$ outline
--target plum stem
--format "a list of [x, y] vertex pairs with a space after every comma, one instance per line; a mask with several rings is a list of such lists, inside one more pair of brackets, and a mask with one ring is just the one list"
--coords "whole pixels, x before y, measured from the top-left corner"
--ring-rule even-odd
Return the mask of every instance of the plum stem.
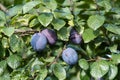
[[49, 66], [54, 63], [57, 62], [57, 61], [61, 55], [63, 51], [66, 47], [66, 44], [65, 44], [62, 50], [61, 52], [60, 50], [60, 52], [57, 56], [53, 61], [53, 62], [50, 63], [46, 66]]

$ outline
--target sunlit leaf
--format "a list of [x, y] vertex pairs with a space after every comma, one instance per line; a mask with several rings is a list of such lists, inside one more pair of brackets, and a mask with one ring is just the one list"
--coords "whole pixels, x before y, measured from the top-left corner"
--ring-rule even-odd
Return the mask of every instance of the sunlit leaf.
[[97, 15], [93, 15], [89, 17], [87, 21], [88, 26], [94, 30], [96, 30], [101, 26], [102, 26], [105, 20], [104, 16]]
[[14, 27], [4, 27], [2, 31], [3, 33], [9, 37], [14, 33]]
[[58, 32], [58, 36], [61, 40], [68, 41], [69, 37], [69, 33], [70, 31], [65, 27], [61, 28]]
[[95, 62], [91, 65], [91, 69], [90, 74], [96, 79], [103, 77], [108, 71], [109, 69], [109, 64], [105, 61], [101, 60], [96, 62]]
[[32, 9], [36, 6], [42, 2], [39, 1], [33, 1], [26, 3], [23, 7], [23, 13], [26, 13]]
[[44, 26], [47, 27], [53, 19], [53, 15], [50, 13], [41, 13], [38, 17], [39, 22]]
[[111, 56], [113, 63], [118, 64], [120, 63], [120, 54], [112, 54], [112, 58]]
[[106, 24], [105, 27], [107, 30], [116, 34], [119, 34], [120, 36], [120, 27], [118, 26], [113, 25], [115, 24]]
[[95, 30], [97, 31], [95, 31], [89, 28], [87, 30], [86, 28], [82, 35], [84, 42], [86, 43], [90, 42], [90, 41], [95, 39], [99, 34], [99, 31]]
[[20, 64], [21, 58], [19, 56], [15, 55], [12, 55], [8, 57], [7, 60], [7, 64], [13, 69], [15, 69], [20, 66], [21, 62]]
[[108, 73], [109, 79], [110, 80], [114, 79], [118, 72], [118, 70], [117, 66], [116, 66], [112, 64], [110, 64], [110, 69]]
[[66, 22], [64, 20], [60, 19], [57, 19], [53, 20], [52, 24], [54, 27], [54, 29], [59, 30], [64, 26]]
[[57, 4], [55, 0], [43, 0], [43, 1], [47, 8], [54, 10], [57, 8]]
[[80, 59], [79, 61], [79, 65], [82, 69], [87, 70], [89, 68], [89, 64], [88, 63], [85, 59]]
[[53, 70], [54, 75], [60, 80], [64, 80], [66, 77], [66, 72], [64, 68], [59, 64], [55, 64]]

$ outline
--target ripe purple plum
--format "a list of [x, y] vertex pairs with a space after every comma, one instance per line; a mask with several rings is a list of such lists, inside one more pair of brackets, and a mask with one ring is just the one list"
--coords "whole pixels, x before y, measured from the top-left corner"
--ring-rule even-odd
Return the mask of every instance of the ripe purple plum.
[[40, 51], [44, 49], [46, 47], [47, 41], [46, 37], [42, 34], [40, 33], [36, 33], [32, 36], [31, 40], [31, 44], [32, 48], [36, 51]]
[[73, 27], [70, 32], [70, 39], [72, 42], [76, 44], [80, 44], [82, 40], [82, 38], [80, 34], [78, 34], [78, 33]]
[[45, 29], [40, 32], [45, 35], [48, 41], [48, 43], [52, 45], [56, 43], [57, 37], [57, 36], [54, 30], [49, 29]]
[[62, 53], [62, 58], [67, 64], [72, 65], [76, 64], [78, 61], [78, 55], [76, 51], [72, 48], [69, 48], [65, 49]]

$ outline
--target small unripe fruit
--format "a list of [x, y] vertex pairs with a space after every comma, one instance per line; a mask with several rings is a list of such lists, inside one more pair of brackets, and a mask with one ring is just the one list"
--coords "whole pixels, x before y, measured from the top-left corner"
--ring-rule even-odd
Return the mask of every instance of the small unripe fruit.
[[72, 65], [76, 64], [78, 60], [78, 55], [76, 51], [72, 48], [69, 48], [65, 49], [62, 53], [62, 58], [67, 64]]
[[47, 41], [46, 37], [42, 34], [40, 33], [36, 33], [32, 36], [31, 40], [31, 44], [32, 48], [36, 51], [40, 51], [44, 49], [46, 47]]
[[78, 34], [78, 32], [74, 29], [72, 28], [70, 32], [70, 39], [73, 43], [78, 44], [80, 44], [82, 40], [82, 38], [80, 34]]
[[40, 32], [45, 35], [48, 41], [48, 43], [52, 45], [56, 43], [57, 37], [57, 36], [54, 30], [49, 29], [45, 29]]

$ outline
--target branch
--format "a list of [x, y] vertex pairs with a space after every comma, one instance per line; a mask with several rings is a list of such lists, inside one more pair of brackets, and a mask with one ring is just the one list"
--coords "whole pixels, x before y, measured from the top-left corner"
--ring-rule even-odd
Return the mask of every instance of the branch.
[[28, 29], [30, 30], [25, 30], [15, 29], [15, 32], [13, 33], [17, 34], [21, 33], [24, 34], [28, 34], [32, 33], [39, 32], [38, 30]]

